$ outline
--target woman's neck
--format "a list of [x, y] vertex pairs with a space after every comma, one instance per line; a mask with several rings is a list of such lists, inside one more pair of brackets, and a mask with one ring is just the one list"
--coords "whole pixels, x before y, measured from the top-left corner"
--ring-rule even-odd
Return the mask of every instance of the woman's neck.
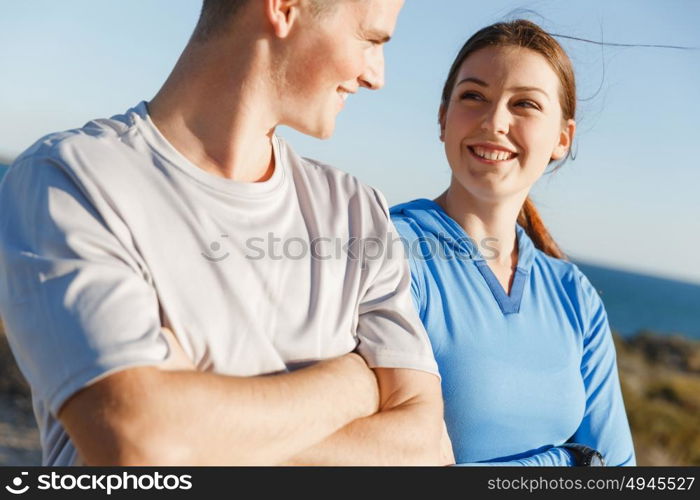
[[460, 225], [475, 243], [491, 268], [496, 267], [513, 269], [517, 266], [518, 248], [515, 229], [517, 218], [527, 193], [496, 201], [480, 199], [474, 196], [462, 187], [454, 178], [450, 187], [435, 200], [444, 209], [446, 213]]

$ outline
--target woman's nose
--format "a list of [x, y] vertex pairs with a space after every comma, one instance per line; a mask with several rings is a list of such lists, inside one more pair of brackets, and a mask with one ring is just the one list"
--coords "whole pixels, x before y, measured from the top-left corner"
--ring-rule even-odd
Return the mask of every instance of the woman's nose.
[[483, 118], [481, 126], [483, 130], [490, 132], [496, 135], [500, 135], [507, 134], [509, 130], [510, 118], [511, 118], [506, 106], [498, 104], [495, 104], [489, 108]]

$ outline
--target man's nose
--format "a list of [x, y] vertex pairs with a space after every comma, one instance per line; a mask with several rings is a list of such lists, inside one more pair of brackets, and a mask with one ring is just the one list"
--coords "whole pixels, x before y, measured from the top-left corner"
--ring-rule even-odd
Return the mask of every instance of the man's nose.
[[372, 90], [377, 90], [382, 88], [385, 83], [385, 68], [383, 48], [378, 46], [376, 51], [374, 49], [368, 57], [367, 64], [364, 71], [358, 80], [361, 86]]

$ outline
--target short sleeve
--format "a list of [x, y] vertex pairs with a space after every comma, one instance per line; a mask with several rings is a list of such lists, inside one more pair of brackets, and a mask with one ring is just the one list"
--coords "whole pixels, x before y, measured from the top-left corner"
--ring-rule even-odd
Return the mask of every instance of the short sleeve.
[[358, 351], [365, 359], [370, 367], [403, 368], [415, 369], [432, 373], [438, 376], [438, 370], [426, 332], [416, 310], [411, 295], [411, 276], [403, 245], [395, 228], [389, 217], [385, 201], [381, 195], [375, 192], [383, 211], [383, 224], [386, 233], [384, 241], [388, 243], [380, 257], [377, 270], [360, 301], [357, 333], [359, 340]]
[[581, 371], [585, 389], [586, 403], [583, 420], [570, 441], [587, 445], [599, 451], [605, 459], [608, 465], [635, 465], [635, 456], [631, 434], [626, 414], [619, 380], [615, 349], [607, 315], [600, 297], [588, 279], [579, 272], [579, 281], [581, 286], [584, 332]]
[[30, 385], [34, 396], [46, 402], [54, 416], [68, 398], [78, 390], [111, 373], [130, 366], [153, 364], [165, 359], [169, 348], [160, 333], [159, 305], [154, 288], [148, 283], [131, 250], [110, 230], [78, 182], [59, 161], [51, 158], [39, 159], [30, 156], [11, 166], [0, 188], [0, 308], [10, 344], [19, 366]]

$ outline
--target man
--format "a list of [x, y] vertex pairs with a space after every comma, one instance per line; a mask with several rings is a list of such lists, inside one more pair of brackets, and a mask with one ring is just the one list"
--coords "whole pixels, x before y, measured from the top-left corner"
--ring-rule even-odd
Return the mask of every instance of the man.
[[[383, 86], [383, 45], [390, 37], [403, 0], [205, 0], [200, 21], [174, 70], [155, 98], [108, 120], [95, 120], [81, 129], [45, 137], [16, 160], [0, 190], [0, 265], [5, 278], [0, 286], [0, 304], [13, 351], [32, 388], [46, 464], [371, 464], [444, 464], [451, 460], [443, 425], [439, 380], [427, 338], [411, 303], [409, 270], [401, 252], [385, 252], [373, 260], [354, 250], [354, 242], [395, 238], [382, 195], [348, 175], [297, 155], [273, 131], [282, 123], [315, 137], [329, 137], [346, 98], [360, 87], [377, 89]], [[340, 256], [328, 254], [337, 241], [350, 250]], [[311, 251], [291, 254], [290, 242], [300, 243]]]

